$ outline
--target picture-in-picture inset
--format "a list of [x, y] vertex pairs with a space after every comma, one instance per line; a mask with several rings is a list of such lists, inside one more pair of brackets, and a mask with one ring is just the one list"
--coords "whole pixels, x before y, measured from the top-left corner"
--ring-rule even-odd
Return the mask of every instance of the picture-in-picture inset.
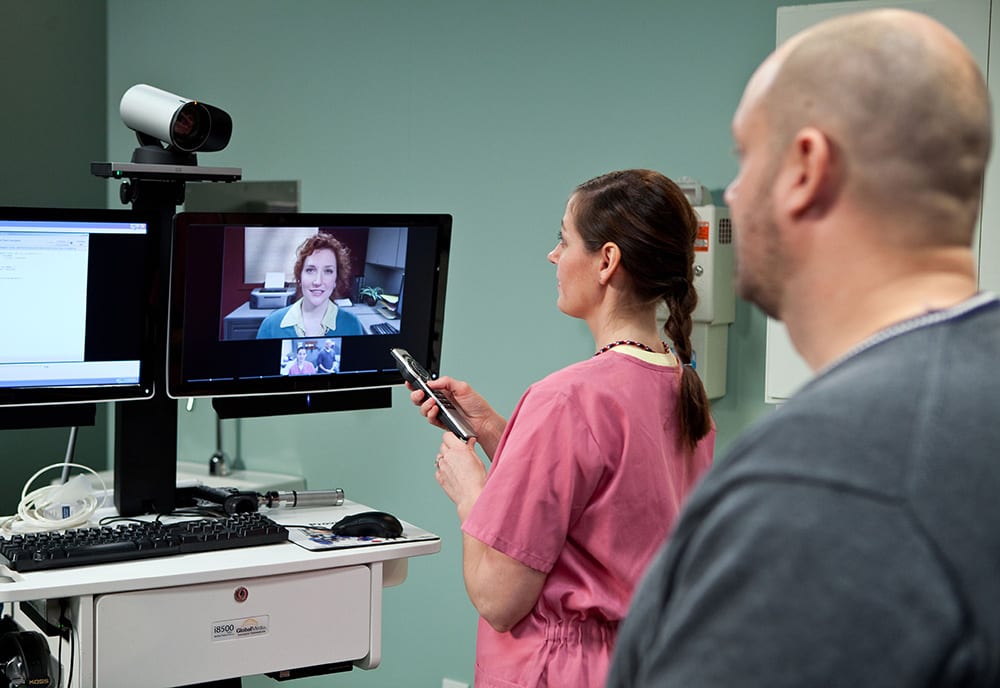
[[288, 375], [295, 376], [300, 375], [333, 374], [340, 371], [342, 340], [338, 338], [326, 338], [322, 339], [308, 338], [300, 339], [283, 340], [279, 364], [281, 375]]

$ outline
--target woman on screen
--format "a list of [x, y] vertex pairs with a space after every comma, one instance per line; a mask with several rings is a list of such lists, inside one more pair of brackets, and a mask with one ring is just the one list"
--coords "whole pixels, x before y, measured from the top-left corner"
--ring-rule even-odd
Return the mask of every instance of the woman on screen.
[[298, 248], [294, 271], [301, 298], [289, 306], [277, 310], [267, 316], [259, 326], [257, 339], [360, 335], [365, 331], [355, 316], [334, 304], [332, 299], [345, 297], [349, 293], [352, 276], [349, 250], [330, 234], [320, 232], [305, 240]]
[[[706, 393], [692, 365], [691, 318], [697, 299], [693, 283], [694, 243], [699, 221], [680, 188], [662, 174], [642, 169], [609, 173], [578, 186], [568, 200], [557, 245], [547, 256], [555, 266], [559, 310], [588, 324], [596, 353], [531, 385], [507, 421], [467, 383], [444, 376], [428, 383], [451, 397], [466, 413], [478, 438], [465, 443], [446, 431], [436, 459], [436, 478], [456, 507], [463, 533], [463, 569], [466, 589], [480, 616], [476, 653], [475, 686], [597, 688], [604, 685], [619, 621], [624, 617], [639, 578], [668, 533], [688, 492], [710, 463], [715, 437]], [[441, 427], [434, 400], [412, 390], [411, 399], [431, 422]], [[656, 321], [657, 304], [665, 304], [669, 315], [662, 329]], [[492, 464], [488, 473], [475, 450], [476, 441]], [[526, 349], [553, 345], [525, 339]]]
[[288, 374], [293, 376], [298, 375], [311, 375], [316, 373], [316, 369], [312, 363], [307, 360], [307, 350], [305, 346], [300, 345], [297, 349], [296, 355], [296, 359], [288, 368]]

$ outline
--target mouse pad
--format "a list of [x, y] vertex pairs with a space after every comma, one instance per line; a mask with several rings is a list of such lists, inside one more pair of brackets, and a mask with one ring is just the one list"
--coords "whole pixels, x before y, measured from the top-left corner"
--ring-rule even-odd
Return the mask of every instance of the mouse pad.
[[[321, 528], [329, 528], [346, 515], [366, 511], [377, 510], [371, 507], [346, 500], [342, 506], [325, 508], [273, 509], [263, 509], [272, 519], [289, 527], [289, 541], [294, 543], [305, 549], [315, 551], [379, 545], [387, 545], [425, 540], [440, 540], [438, 536], [400, 519], [403, 529], [401, 537], [393, 538], [366, 536], [361, 537], [337, 536]], [[290, 527], [293, 525], [306, 527]]]
[[[306, 549], [315, 551], [364, 546], [394, 544], [424, 540], [438, 540], [438, 536], [418, 528], [402, 520], [403, 530], [402, 535], [397, 538], [390, 538], [369, 536], [355, 537], [334, 535], [327, 531], [319, 529], [307, 529], [295, 528], [289, 530], [289, 540], [294, 543]], [[311, 526], [328, 527], [333, 525], [335, 521], [317, 522], [306, 524]]]

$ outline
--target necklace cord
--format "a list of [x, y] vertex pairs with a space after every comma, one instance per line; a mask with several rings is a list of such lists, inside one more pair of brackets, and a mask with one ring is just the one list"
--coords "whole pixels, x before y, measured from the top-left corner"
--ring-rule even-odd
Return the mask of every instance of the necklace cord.
[[[628, 345], [639, 348], [650, 353], [657, 353], [654, 349], [641, 342], [627, 339], [612, 342], [602, 347], [592, 355], [595, 357], [617, 346]], [[664, 348], [664, 353], [669, 353], [670, 349], [666, 342], [661, 342]]]

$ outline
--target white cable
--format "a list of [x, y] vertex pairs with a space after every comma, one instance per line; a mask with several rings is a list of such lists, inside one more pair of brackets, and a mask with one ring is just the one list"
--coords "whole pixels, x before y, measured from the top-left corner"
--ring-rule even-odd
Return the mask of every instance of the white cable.
[[[72, 463], [62, 462], [44, 467], [35, 473], [26, 483], [22, 492], [16, 515], [0, 518], [0, 530], [12, 533], [34, 532], [74, 528], [88, 523], [95, 512], [105, 504], [107, 493], [107, 485], [98, 473], [88, 466]], [[44, 472], [65, 466], [81, 468], [95, 476], [101, 485], [100, 499], [88, 485], [84, 492], [79, 490], [79, 485], [73, 485], [73, 481], [63, 484], [45, 486], [29, 492], [30, 485]], [[54, 508], [60, 509], [68, 503], [75, 507], [70, 515], [63, 518], [54, 518], [45, 513]], [[75, 478], [84, 478], [83, 474], [78, 474]]]

